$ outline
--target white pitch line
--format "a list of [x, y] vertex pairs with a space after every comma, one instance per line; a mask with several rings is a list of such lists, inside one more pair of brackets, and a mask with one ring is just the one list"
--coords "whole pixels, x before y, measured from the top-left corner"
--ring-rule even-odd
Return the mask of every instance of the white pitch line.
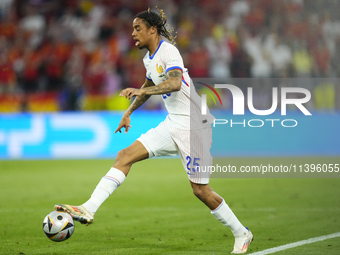
[[338, 237], [340, 237], [340, 232], [333, 233], [333, 234], [317, 237], [308, 239], [292, 243], [276, 247], [261, 251], [249, 254], [247, 255], [261, 255], [270, 254], [288, 249], [293, 248], [307, 244], [313, 243], [321, 241]]

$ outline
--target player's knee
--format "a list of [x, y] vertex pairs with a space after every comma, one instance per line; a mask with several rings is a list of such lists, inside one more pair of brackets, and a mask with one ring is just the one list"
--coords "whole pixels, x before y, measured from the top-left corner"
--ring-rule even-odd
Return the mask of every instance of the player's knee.
[[202, 201], [206, 201], [210, 196], [212, 191], [209, 185], [207, 184], [197, 184], [191, 183], [194, 195]]
[[200, 186], [196, 185], [194, 186], [193, 187], [193, 193], [197, 198], [202, 199], [204, 196], [204, 192], [202, 188]]
[[129, 164], [129, 158], [128, 154], [129, 155], [126, 150], [127, 149], [123, 149], [119, 151], [116, 157], [115, 164], [116, 166], [121, 165], [119, 166], [124, 166]]

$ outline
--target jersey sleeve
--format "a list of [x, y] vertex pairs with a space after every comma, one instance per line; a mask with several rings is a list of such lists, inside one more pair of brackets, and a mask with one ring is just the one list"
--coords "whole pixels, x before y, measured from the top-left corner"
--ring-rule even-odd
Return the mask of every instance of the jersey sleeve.
[[150, 81], [152, 81], [151, 77], [151, 73], [147, 71], [146, 74], [146, 79]]
[[143, 59], [143, 63], [146, 70], [146, 79], [150, 81], [152, 81], [151, 74], [151, 73], [149, 70], [148, 72], [147, 65], [148, 67], [147, 60], [149, 53], [146, 53], [146, 54]]
[[184, 67], [183, 60], [177, 48], [173, 46], [165, 50], [161, 56], [161, 60], [162, 62], [165, 66], [166, 71], [164, 72], [166, 73], [171, 70], [175, 69], [179, 69], [183, 72], [184, 71]]

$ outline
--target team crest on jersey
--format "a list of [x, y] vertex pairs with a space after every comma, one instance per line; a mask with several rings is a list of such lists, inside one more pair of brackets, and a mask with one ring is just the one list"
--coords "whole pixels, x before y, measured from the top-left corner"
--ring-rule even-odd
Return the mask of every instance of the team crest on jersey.
[[160, 75], [161, 74], [164, 72], [163, 66], [157, 63], [156, 66], [157, 71]]
[[160, 64], [160, 60], [156, 65], [156, 69], [159, 75], [159, 76], [163, 81], [166, 80], [166, 76], [165, 75], [163, 66]]

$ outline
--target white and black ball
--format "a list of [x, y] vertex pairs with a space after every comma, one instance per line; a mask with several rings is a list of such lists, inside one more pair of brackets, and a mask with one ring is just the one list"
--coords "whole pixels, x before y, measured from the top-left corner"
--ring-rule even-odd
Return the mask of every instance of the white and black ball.
[[53, 211], [46, 216], [43, 222], [43, 230], [46, 235], [49, 239], [53, 241], [58, 242], [64, 241], [71, 237], [74, 231], [74, 222], [71, 216], [67, 213], [59, 211]]

